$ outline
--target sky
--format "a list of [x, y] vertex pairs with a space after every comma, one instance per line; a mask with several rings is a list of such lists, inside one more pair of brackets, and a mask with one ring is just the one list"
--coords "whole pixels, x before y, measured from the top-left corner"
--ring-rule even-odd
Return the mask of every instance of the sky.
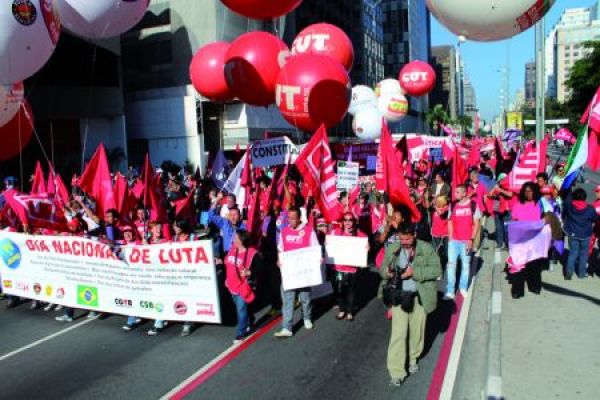
[[[511, 102], [513, 102], [515, 93], [518, 89], [524, 88], [525, 72], [525, 64], [535, 59], [534, 46], [535, 48], [534, 27], [508, 40], [482, 43], [468, 41], [462, 44], [460, 49], [464, 61], [466, 73], [474, 86], [481, 117], [489, 122], [501, 111], [500, 89], [503, 84], [503, 76], [501, 71], [507, 65], [507, 49], [510, 49], [510, 90]], [[597, 0], [557, 0], [553, 7], [546, 16], [546, 31], [550, 30], [555, 24], [564, 10], [570, 8], [589, 7]], [[432, 15], [432, 46], [441, 45], [454, 45], [458, 44], [458, 38], [443, 26]]]

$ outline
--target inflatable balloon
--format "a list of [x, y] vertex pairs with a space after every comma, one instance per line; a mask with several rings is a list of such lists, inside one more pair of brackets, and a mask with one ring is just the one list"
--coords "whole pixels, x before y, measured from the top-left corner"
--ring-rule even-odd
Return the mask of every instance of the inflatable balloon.
[[364, 107], [377, 107], [377, 97], [374, 91], [370, 87], [362, 85], [357, 85], [352, 89], [351, 100], [350, 105], [348, 111], [351, 115], [354, 115]]
[[267, 106], [275, 102], [275, 88], [277, 77], [285, 61], [285, 57], [289, 54], [289, 50], [284, 42], [277, 37], [267, 32], [258, 31], [246, 33], [240, 36], [233, 42], [225, 57], [225, 76], [227, 83], [233, 94], [243, 102], [256, 106]]
[[364, 140], [374, 140], [380, 137], [382, 128], [383, 116], [376, 107], [366, 107], [357, 112], [354, 118], [352, 126], [353, 126], [353, 130], [357, 137]]
[[214, 42], [203, 47], [194, 55], [190, 67], [190, 75], [191, 81], [195, 89], [203, 96], [213, 101], [223, 102], [233, 99], [233, 94], [229, 88], [225, 76], [225, 56], [231, 45], [225, 42]]
[[509, 38], [530, 28], [545, 15], [555, 2], [555, 0], [542, 1], [538, 0], [504, 0], [500, 2], [496, 0], [427, 0], [427, 6], [437, 20], [455, 34], [465, 37], [470, 40], [479, 41], [495, 41]]
[[405, 65], [401, 70], [399, 76], [399, 81], [401, 86], [405, 93], [411, 96], [421, 96], [430, 92], [435, 88], [436, 82], [436, 75], [435, 71], [428, 63], [416, 60], [418, 61], [413, 61]]
[[221, 0], [226, 6], [235, 12], [243, 16], [251, 18], [265, 20], [280, 17], [291, 12], [301, 4], [303, 0]]
[[24, 99], [24, 87], [22, 82], [12, 85], [0, 85], [0, 127], [2, 127], [12, 119], [18, 111]]
[[344, 67], [338, 62], [327, 56], [312, 54], [304, 54], [290, 58], [277, 77], [276, 102], [284, 118], [291, 124], [305, 131], [314, 131], [323, 123], [328, 127], [334, 126], [340, 122], [346, 114], [350, 100], [350, 82], [348, 74]]
[[354, 61], [354, 49], [351, 41], [344, 31], [337, 26], [325, 23], [320, 23], [308, 26], [298, 34], [293, 43], [291, 49], [292, 55], [301, 54], [320, 54], [329, 56], [341, 63], [350, 72]]
[[20, 153], [30, 141], [33, 131], [33, 115], [31, 109], [28, 104], [24, 102], [15, 116], [6, 124], [0, 128], [0, 137], [2, 141], [2, 145], [0, 147], [0, 161], [5, 161], [14, 157]]
[[403, 94], [403, 92], [399, 81], [394, 79], [385, 79], [376, 85], [375, 92], [377, 97], [386, 97], [398, 94]]
[[74, 34], [85, 38], [96, 39], [115, 37], [130, 30], [141, 21], [149, 6], [150, 0], [54, 0], [59, 12], [60, 18], [63, 25], [66, 29]]
[[406, 116], [408, 112], [409, 106], [408, 102], [405, 96], [401, 94], [397, 94], [392, 96], [380, 97], [378, 101], [378, 110], [388, 122], [397, 122], [401, 120]]
[[52, 0], [4, 0], [0, 8], [0, 84], [8, 85], [25, 80], [43, 67], [53, 53], [60, 34], [60, 23], [56, 15]]

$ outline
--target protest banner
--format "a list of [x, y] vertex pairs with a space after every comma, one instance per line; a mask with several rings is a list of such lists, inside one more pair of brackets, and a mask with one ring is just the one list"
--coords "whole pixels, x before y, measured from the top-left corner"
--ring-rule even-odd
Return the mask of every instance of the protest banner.
[[279, 256], [281, 264], [281, 269], [282, 282], [284, 290], [289, 290], [317, 286], [323, 284], [323, 278], [321, 270], [321, 261], [322, 255], [320, 246], [314, 246], [280, 253]]
[[14, 233], [0, 232], [0, 278], [4, 292], [8, 294], [80, 309], [135, 316], [143, 318], [182, 321], [221, 323], [221, 318], [216, 271], [213, 258], [211, 241], [202, 241], [136, 246], [113, 247], [97, 241], [77, 237], [57, 236], [34, 236]]
[[268, 167], [293, 163], [299, 154], [299, 150], [292, 142], [289, 138], [284, 136], [276, 138], [261, 140], [253, 143], [250, 151], [253, 167], [258, 168]]
[[332, 265], [336, 264], [338, 265], [353, 266], [363, 268], [367, 268], [368, 244], [368, 238], [364, 237], [329, 235], [328, 235], [326, 237], [326, 250], [327, 258], [326, 263]]
[[338, 161], [337, 164], [337, 178], [336, 185], [339, 191], [340, 190], [348, 191], [352, 189], [358, 184], [359, 178], [359, 170], [360, 166], [358, 162]]

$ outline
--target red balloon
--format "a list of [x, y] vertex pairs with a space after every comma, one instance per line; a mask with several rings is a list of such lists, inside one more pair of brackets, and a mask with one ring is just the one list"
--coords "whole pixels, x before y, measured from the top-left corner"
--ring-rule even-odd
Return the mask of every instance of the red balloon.
[[211, 100], [222, 102], [231, 100], [235, 97], [227, 84], [225, 77], [225, 56], [231, 45], [225, 42], [214, 42], [203, 47], [194, 55], [190, 67], [190, 75], [191, 81], [195, 89], [203, 96]]
[[430, 92], [435, 88], [436, 82], [436, 75], [435, 71], [428, 63], [416, 60], [407, 64], [401, 69], [399, 76], [399, 80], [402, 87], [406, 94], [413, 96], [421, 96]]
[[33, 126], [33, 116], [32, 111], [28, 103], [23, 103], [16, 115], [6, 124], [0, 128], [0, 138], [2, 138], [2, 144], [0, 147], [0, 161], [6, 161], [16, 156], [22, 151], [32, 138]]
[[350, 79], [346, 70], [340, 63], [327, 56], [312, 54], [302, 54], [290, 59], [281, 71], [277, 80], [277, 89], [276, 102], [284, 118], [291, 124], [305, 131], [314, 131], [323, 123], [328, 127], [334, 126], [342, 120], [348, 109], [351, 95]]
[[265, 20], [282, 16], [291, 12], [301, 4], [303, 0], [221, 0], [227, 7], [239, 14], [246, 17]]
[[258, 106], [267, 106], [275, 102], [275, 87], [277, 77], [289, 52], [287, 45], [277, 37], [267, 32], [257, 31], [247, 33], [240, 36], [233, 42], [225, 58], [225, 76], [229, 87], [236, 97], [248, 104]]
[[341, 63], [350, 72], [354, 61], [354, 50], [352, 42], [346, 33], [337, 26], [325, 23], [312, 24], [300, 32], [295, 39], [292, 45], [292, 55], [301, 54], [321, 54], [329, 56]]

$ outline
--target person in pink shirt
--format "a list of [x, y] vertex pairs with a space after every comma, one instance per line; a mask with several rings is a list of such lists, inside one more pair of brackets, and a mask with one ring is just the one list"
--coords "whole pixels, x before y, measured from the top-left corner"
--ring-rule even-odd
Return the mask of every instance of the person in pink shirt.
[[442, 267], [445, 267], [447, 260], [448, 234], [449, 216], [449, 211], [450, 211], [448, 198], [444, 195], [437, 196], [428, 209], [431, 211], [431, 228], [432, 244], [436, 251], [440, 257]]

